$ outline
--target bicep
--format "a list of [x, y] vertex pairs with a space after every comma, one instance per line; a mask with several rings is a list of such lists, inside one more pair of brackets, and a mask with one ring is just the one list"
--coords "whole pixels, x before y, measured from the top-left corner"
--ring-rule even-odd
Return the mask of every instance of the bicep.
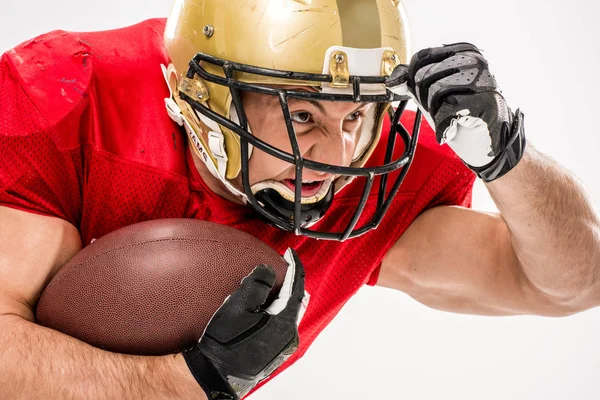
[[440, 310], [463, 313], [487, 315], [503, 315], [526, 314], [557, 315], [552, 302], [532, 286], [525, 275], [513, 248], [509, 229], [499, 214], [485, 213], [459, 207], [440, 206], [430, 209], [417, 218], [386, 255], [382, 264], [378, 285], [401, 290], [426, 305]]
[[82, 248], [79, 234], [76, 228], [68, 222], [59, 218], [49, 217], [0, 206], [0, 274], [0, 315], [14, 314], [33, 321], [33, 310], [43, 289], [58, 270], [64, 264], [77, 252]]

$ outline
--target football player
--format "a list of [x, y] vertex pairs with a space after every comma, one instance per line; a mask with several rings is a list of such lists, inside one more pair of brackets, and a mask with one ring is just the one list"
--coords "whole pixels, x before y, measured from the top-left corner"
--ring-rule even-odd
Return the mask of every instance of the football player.
[[[235, 399], [244, 397], [298, 359], [354, 293], [365, 284], [395, 288], [432, 307], [448, 311], [488, 315], [530, 314], [563, 317], [600, 304], [598, 217], [582, 185], [572, 175], [526, 142], [523, 112], [509, 108], [482, 53], [473, 44], [461, 43], [423, 50], [411, 57], [405, 13], [399, 0], [246, 1], [176, 0], [171, 16], [112, 31], [87, 33], [50, 32], [6, 52], [0, 60], [0, 341], [0, 386], [6, 398], [126, 398]], [[260, 304], [261, 290], [246, 280], [221, 308], [198, 345], [178, 355], [146, 357], [109, 353], [35, 324], [34, 309], [42, 289], [66, 261], [94, 239], [125, 226], [145, 220], [173, 217], [195, 218], [229, 225], [258, 237], [281, 253], [290, 247], [289, 262], [297, 267], [287, 286], [289, 302], [267, 311], [270, 323], [262, 324], [237, 311]], [[484, 181], [501, 214], [482, 213], [470, 209], [472, 184], [477, 176]], [[303, 285], [312, 298], [300, 325], [296, 328]], [[254, 278], [269, 280], [269, 269], [257, 269]], [[408, 101], [416, 101], [419, 112], [405, 111]]]

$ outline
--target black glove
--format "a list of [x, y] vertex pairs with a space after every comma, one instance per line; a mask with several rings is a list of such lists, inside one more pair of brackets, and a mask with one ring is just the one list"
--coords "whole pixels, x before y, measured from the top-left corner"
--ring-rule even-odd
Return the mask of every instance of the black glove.
[[305, 274], [303, 266], [294, 250], [289, 249], [284, 256], [289, 264], [288, 270], [278, 298], [266, 309], [261, 308], [276, 280], [276, 276], [272, 267], [262, 264], [243, 280], [240, 287], [228, 297], [210, 321], [202, 337], [196, 346], [182, 353], [193, 375], [206, 393], [209, 400], [238, 399], [244, 396], [261, 381], [267, 378], [297, 350], [299, 340], [297, 328], [303, 315], [308, 299], [304, 289]]
[[425, 49], [414, 55], [409, 66], [398, 66], [385, 84], [389, 90], [399, 94], [405, 94], [409, 91], [422, 108], [431, 125], [435, 128], [437, 141], [441, 144], [447, 143], [464, 162], [485, 181], [492, 181], [502, 176], [515, 167], [522, 157], [526, 145], [523, 121], [523, 115], [518, 109], [514, 115], [508, 107], [489, 68], [488, 63], [477, 47], [468, 43], [458, 43], [441, 47]]

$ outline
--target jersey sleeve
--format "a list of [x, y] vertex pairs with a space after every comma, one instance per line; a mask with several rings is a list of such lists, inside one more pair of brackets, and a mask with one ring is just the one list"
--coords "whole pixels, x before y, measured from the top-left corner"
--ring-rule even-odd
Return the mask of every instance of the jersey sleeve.
[[[40, 99], [31, 100], [31, 92], [25, 91], [21, 77], [10, 56], [6, 52], [0, 60], [0, 205], [64, 219], [76, 226], [79, 224], [82, 200], [80, 191], [81, 169], [81, 148], [71, 140], [65, 140], [65, 137], [76, 138], [78, 129], [78, 121], [73, 112], [55, 123], [49, 123], [47, 118], [42, 114], [36, 104]], [[40, 92], [43, 87], [38, 86], [31, 89]]]
[[460, 206], [470, 208], [472, 205], [472, 195], [473, 185], [476, 177], [474, 173], [466, 167], [464, 163], [452, 152], [448, 152], [445, 161], [435, 170], [435, 175], [431, 177], [431, 180], [440, 180], [448, 183], [442, 186], [439, 191], [427, 205], [423, 211], [436, 206]]
[[[420, 208], [418, 215], [428, 209], [439, 206], [460, 206], [470, 208], [472, 205], [472, 196], [473, 184], [476, 177], [450, 149], [446, 153], [443, 159], [428, 177], [419, 190], [419, 194], [415, 202], [416, 206]], [[381, 262], [373, 271], [367, 283], [370, 286], [376, 286], [380, 272]], [[427, 199], [423, 205], [419, 204], [419, 198]]]

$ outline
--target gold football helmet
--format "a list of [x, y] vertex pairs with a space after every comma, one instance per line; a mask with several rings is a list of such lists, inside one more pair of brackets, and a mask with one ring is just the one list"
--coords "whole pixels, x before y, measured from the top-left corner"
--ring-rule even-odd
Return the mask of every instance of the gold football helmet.
[[[163, 69], [173, 95], [166, 101], [170, 116], [186, 128], [193, 149], [205, 163], [209, 171], [269, 222], [283, 229], [316, 238], [342, 240], [360, 235], [376, 227], [381, 220], [409, 167], [419, 131], [414, 128], [412, 136], [398, 122], [408, 99], [386, 90], [385, 81], [397, 66], [407, 63], [409, 54], [409, 35], [405, 12], [398, 0], [176, 0], [165, 30], [165, 43], [172, 65]], [[287, 104], [288, 98], [377, 103], [362, 125], [360, 139], [351, 166], [338, 166], [302, 159]], [[284, 116], [293, 153], [286, 153], [253, 136], [249, 128], [240, 95], [241, 90], [278, 96]], [[360, 207], [343, 232], [321, 232], [310, 228], [326, 214], [336, 193], [357, 176], [367, 177]], [[248, 176], [248, 161], [255, 147], [296, 166], [295, 191], [278, 181], [260, 182], [250, 186]], [[402, 172], [387, 199], [380, 199], [374, 219], [362, 227], [355, 229], [376, 175], [386, 175], [401, 168]], [[363, 167], [379, 141], [383, 118], [388, 116], [393, 119], [385, 163], [375, 167]], [[327, 182], [317, 194], [308, 198], [302, 198], [302, 173], [304, 169], [330, 173], [336, 180]], [[405, 149], [401, 157], [391, 160], [396, 138], [401, 137]], [[318, 90], [308, 91], [284, 89], [282, 85], [309, 86]], [[234, 181], [241, 173], [243, 187], [236, 187]], [[397, 109], [389, 108], [392, 101], [402, 101]], [[388, 179], [381, 179], [383, 194]]]

